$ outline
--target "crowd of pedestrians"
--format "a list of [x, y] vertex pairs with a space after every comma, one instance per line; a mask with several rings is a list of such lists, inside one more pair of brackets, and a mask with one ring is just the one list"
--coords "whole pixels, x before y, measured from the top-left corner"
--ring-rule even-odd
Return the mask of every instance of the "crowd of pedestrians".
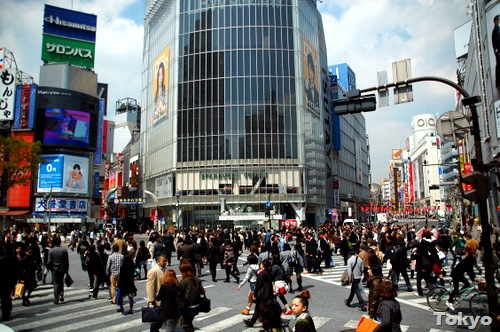
[[[401, 276], [407, 291], [414, 292], [410, 280], [416, 278], [417, 296], [424, 296], [424, 289], [444, 283], [444, 265], [448, 263], [448, 252], [453, 258], [451, 265], [455, 290], [450, 297], [449, 309], [460, 283], [469, 285], [462, 275], [474, 268], [481, 274], [482, 270], [475, 258], [481, 245], [472, 237], [470, 230], [452, 232], [435, 227], [426, 227], [418, 231], [410, 224], [399, 226], [390, 224], [347, 226], [325, 223], [316, 229], [311, 227], [296, 227], [287, 229], [207, 230], [186, 230], [161, 235], [156, 231], [150, 232], [148, 242], [141, 240], [138, 245], [132, 234], [118, 232], [114, 234], [93, 232], [87, 235], [74, 231], [62, 240], [69, 242], [69, 248], [76, 251], [80, 259], [80, 268], [88, 273], [89, 298], [97, 299], [101, 288], [107, 285], [109, 302], [118, 306], [117, 312], [132, 315], [134, 302], [137, 293], [136, 280], [146, 278], [147, 304], [162, 308], [162, 322], [151, 323], [150, 330], [157, 331], [163, 326], [172, 332], [179, 323], [187, 331], [194, 331], [193, 320], [199, 313], [200, 298], [205, 292], [200, 279], [207, 264], [213, 283], [221, 280], [217, 275], [219, 268], [223, 271], [222, 281], [228, 283], [233, 279], [237, 284], [236, 289], [240, 290], [248, 283], [248, 290], [242, 304], [241, 314], [250, 317], [242, 321], [245, 326], [252, 327], [258, 320], [262, 323], [264, 332], [278, 330], [283, 326], [282, 315], [292, 315], [296, 317], [295, 331], [315, 331], [314, 323], [309, 313], [310, 293], [304, 289], [302, 274], [320, 274], [334, 266], [333, 256], [341, 255], [352, 289], [343, 304], [351, 308], [355, 296], [358, 302], [357, 307], [385, 326], [388, 321], [395, 325], [392, 330], [396, 331], [403, 317], [396, 299]], [[64, 279], [70, 269], [67, 249], [61, 246], [61, 237], [44, 233], [29, 233], [24, 230], [18, 233], [2, 232], [0, 251], [0, 270], [10, 272], [0, 274], [0, 298], [2, 302], [2, 320], [9, 320], [12, 309], [13, 290], [19, 281], [25, 284], [21, 305], [29, 306], [31, 295], [39, 283], [52, 283], [54, 290], [54, 305], [64, 301]], [[174, 253], [179, 261], [180, 281], [176, 276], [176, 272], [170, 268]], [[367, 300], [362, 297], [361, 285], [369, 289]], [[289, 305], [286, 294], [298, 292]], [[494, 237], [493, 248], [499, 248], [498, 237]], [[243, 261], [246, 270], [242, 276], [239, 267]], [[389, 274], [383, 275], [383, 265], [388, 266]], [[184, 301], [172, 300], [173, 293]]]

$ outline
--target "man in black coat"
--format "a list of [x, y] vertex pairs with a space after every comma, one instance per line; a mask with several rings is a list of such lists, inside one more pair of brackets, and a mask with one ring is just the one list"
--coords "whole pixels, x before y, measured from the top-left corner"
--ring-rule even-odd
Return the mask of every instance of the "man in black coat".
[[96, 252], [95, 248], [92, 244], [85, 254], [87, 263], [87, 268], [89, 275], [92, 275], [93, 284], [91, 286], [92, 294], [88, 296], [94, 298], [92, 299], [97, 299], [99, 287], [105, 280], [105, 266], [98, 252]]
[[66, 248], [60, 248], [61, 240], [59, 236], [54, 236], [53, 241], [54, 248], [50, 251], [48, 260], [47, 265], [49, 270], [52, 271], [52, 275], [54, 294], [54, 304], [58, 304], [64, 301], [64, 276], [69, 270], [69, 258], [68, 253]]

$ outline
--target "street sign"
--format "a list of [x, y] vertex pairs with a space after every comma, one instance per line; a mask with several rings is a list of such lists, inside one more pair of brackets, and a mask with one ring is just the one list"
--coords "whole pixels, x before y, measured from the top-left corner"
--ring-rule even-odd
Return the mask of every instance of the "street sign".
[[[384, 107], [389, 106], [388, 90], [386, 89], [379, 89], [378, 91], [379, 103], [379, 107]], [[377, 81], [379, 88], [380, 86], [384, 86], [388, 83], [387, 72], [387, 71], [382, 71], [377, 73]]]
[[[392, 63], [392, 70], [393, 78], [394, 82], [404, 82], [411, 78], [412, 78], [411, 69], [411, 59], [406, 59]], [[413, 101], [412, 85], [410, 84], [400, 86], [396, 86], [394, 89], [394, 104], [404, 103]]]
[[436, 125], [436, 129], [440, 137], [450, 142], [455, 142], [455, 140], [461, 140], [465, 138], [471, 127], [468, 119], [461, 111], [456, 110], [454, 111], [449, 111], [441, 115], [438, 120]]

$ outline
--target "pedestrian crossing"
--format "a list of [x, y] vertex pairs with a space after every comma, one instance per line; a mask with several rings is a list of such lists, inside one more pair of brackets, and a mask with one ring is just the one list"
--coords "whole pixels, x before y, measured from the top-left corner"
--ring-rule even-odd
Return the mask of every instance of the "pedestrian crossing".
[[[56, 306], [52, 302], [52, 285], [42, 285], [36, 289], [31, 298], [31, 306], [22, 307], [19, 300], [14, 301], [14, 309], [12, 313], [12, 320], [4, 323], [15, 331], [51, 331], [58, 332], [79, 331], [108, 332], [149, 331], [149, 323], [142, 323], [141, 316], [141, 307], [146, 305], [146, 298], [137, 296], [135, 299], [133, 315], [126, 315], [116, 312], [117, 306], [111, 305], [107, 299], [107, 290], [102, 290], [99, 294], [102, 298], [95, 300], [87, 298], [88, 290], [84, 289], [69, 288], [65, 290], [65, 302]], [[262, 328], [259, 322], [252, 328], [246, 328], [241, 321], [247, 316], [242, 316], [237, 309], [225, 306], [216, 306], [208, 313], [201, 313], [195, 318], [194, 323], [197, 332], [228, 332], [232, 331], [257, 332]], [[348, 320], [343, 324], [334, 324], [335, 320], [343, 319], [333, 314], [331, 317], [312, 316], [318, 331], [332, 331], [332, 326], [338, 326], [343, 331], [354, 331], [357, 325], [357, 320]], [[413, 332], [409, 326], [403, 325], [402, 332]], [[282, 315], [283, 320], [290, 320], [292, 316]], [[178, 327], [175, 332], [179, 332], [183, 329]], [[289, 325], [293, 327], [293, 320]], [[3, 327], [0, 323], [0, 332]], [[129, 304], [125, 304], [126, 310]], [[438, 332], [450, 332], [442, 330]]]
[[[344, 264], [343, 257], [339, 255], [333, 255], [334, 267], [323, 269], [323, 274], [302, 274], [303, 277], [320, 281], [347, 288], [351, 286], [341, 286], [340, 280], [343, 273], [346, 268]], [[402, 276], [400, 276], [399, 282], [398, 301], [426, 310], [429, 310], [425, 296], [418, 296], [416, 293], [417, 289], [416, 282], [416, 278], [410, 278], [410, 283], [414, 291], [408, 292]], [[446, 273], [444, 279], [447, 286], [451, 283], [450, 272], [450, 265], [445, 265], [443, 268]], [[385, 264], [383, 267], [383, 275], [386, 276], [389, 274], [389, 270]], [[424, 280], [422, 280], [422, 285], [425, 295], [426, 289], [426, 284]], [[368, 289], [364, 287], [365, 294], [368, 294]], [[408, 272], [409, 278], [410, 276], [410, 272]]]
[[[64, 303], [57, 305], [53, 305], [53, 290], [51, 285], [41, 285], [33, 293], [31, 299], [31, 305], [27, 307], [22, 306], [19, 300], [14, 301], [12, 316], [12, 320], [0, 325], [1, 332], [4, 325], [16, 331], [49, 331], [54, 332], [83, 331], [104, 332], [149, 331], [149, 323], [143, 323], [141, 319], [141, 307], [146, 305], [146, 299], [142, 297], [136, 297], [134, 303], [134, 312], [131, 316], [116, 312], [117, 306], [111, 305], [107, 299], [107, 289], [100, 292], [101, 299], [95, 300], [88, 298], [88, 289], [67, 288], [64, 295], [65, 299]], [[252, 328], [248, 328], [243, 325], [243, 318], [250, 317], [241, 315], [235, 308], [221, 306], [212, 308], [209, 313], [201, 313], [195, 318], [194, 323], [197, 332], [235, 331], [256, 332], [262, 328], [259, 322]], [[319, 331], [329, 331], [326, 327], [322, 329], [332, 318], [316, 316], [314, 318]], [[283, 320], [290, 320], [292, 316], [282, 315]], [[184, 331], [179, 326], [176, 331]], [[123, 307], [129, 308], [126, 302]]]

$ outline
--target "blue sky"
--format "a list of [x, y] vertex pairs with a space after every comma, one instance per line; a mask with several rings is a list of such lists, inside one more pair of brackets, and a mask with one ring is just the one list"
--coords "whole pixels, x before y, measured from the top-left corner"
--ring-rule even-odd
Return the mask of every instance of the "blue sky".
[[[472, 18], [466, 14], [468, 0], [325, 0], [317, 5], [323, 17], [329, 64], [348, 63], [356, 74], [358, 88], [377, 86], [377, 72], [386, 70], [392, 83], [391, 63], [411, 57], [413, 77], [424, 76], [440, 76], [454, 81], [457, 67], [454, 47], [453, 30]], [[35, 78], [38, 83], [41, 51], [43, 9], [45, 4], [96, 14], [98, 18], [95, 70], [100, 82], [109, 83], [109, 108], [113, 111], [116, 100], [126, 97], [136, 98], [140, 103], [143, 31], [144, 0], [2, 0], [2, 9], [0, 13], [0, 46], [14, 53], [18, 67]], [[406, 138], [411, 134], [410, 120], [415, 115], [424, 113], [441, 114], [455, 108], [454, 93], [450, 88], [438, 83], [418, 83], [413, 86], [415, 102], [381, 108], [374, 112], [365, 114], [370, 140], [373, 182], [379, 182], [381, 177], [388, 177], [388, 171], [391, 149], [405, 147]], [[392, 91], [389, 99], [392, 106]]]

